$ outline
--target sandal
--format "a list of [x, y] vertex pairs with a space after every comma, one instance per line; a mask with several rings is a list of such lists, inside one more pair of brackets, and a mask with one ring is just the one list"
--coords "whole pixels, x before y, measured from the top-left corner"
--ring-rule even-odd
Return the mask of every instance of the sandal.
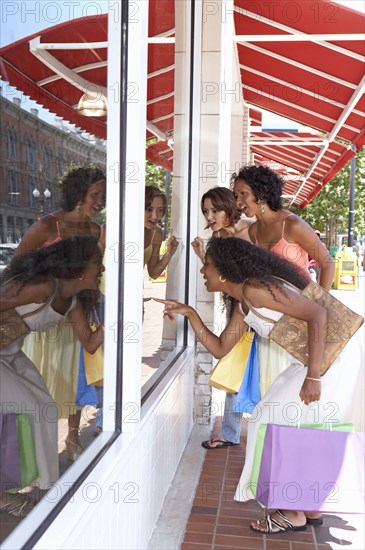
[[[272, 513], [274, 514], [269, 514], [261, 520], [257, 520], [256, 524], [260, 527], [262, 523], [265, 523], [265, 530], [256, 529], [250, 524], [250, 529], [257, 533], [266, 534], [277, 534], [285, 532], [291, 532], [302, 531], [306, 530], [307, 522], [303, 525], [299, 526], [294, 526], [284, 513], [279, 509]], [[284, 523], [284, 525], [271, 516], [276, 513]], [[278, 529], [277, 531], [273, 530], [273, 526]]]
[[16, 517], [21, 518], [25, 517], [35, 507], [36, 503], [33, 499], [30, 499], [25, 496], [21, 496], [20, 494], [16, 494], [9, 500], [4, 504], [0, 505], [0, 512], [6, 512], [11, 515]]
[[315, 518], [308, 518], [307, 516], [306, 521], [306, 522], [308, 525], [319, 526], [323, 525], [323, 517]]
[[[227, 447], [239, 445], [238, 443], [234, 443], [217, 438], [208, 440], [202, 442], [202, 446], [206, 449], [218, 449], [227, 448]], [[213, 443], [217, 443], [217, 445], [210, 445]]]

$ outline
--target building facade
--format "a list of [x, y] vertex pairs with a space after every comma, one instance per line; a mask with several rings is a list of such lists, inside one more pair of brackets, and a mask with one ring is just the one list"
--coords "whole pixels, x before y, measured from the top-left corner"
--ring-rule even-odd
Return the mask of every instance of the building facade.
[[[106, 163], [106, 147], [103, 140], [89, 138], [63, 122], [58, 116], [52, 125], [40, 119], [38, 109], [32, 108], [29, 112], [22, 108], [20, 97], [11, 101], [0, 95], [0, 176], [1, 180], [0, 193], [0, 243], [18, 243], [29, 226], [45, 213], [59, 208], [58, 178], [73, 164], [78, 165], [92, 162], [104, 168]], [[35, 198], [32, 192], [36, 189], [40, 192], [40, 198]], [[49, 198], [43, 194], [47, 188], [51, 194]]]

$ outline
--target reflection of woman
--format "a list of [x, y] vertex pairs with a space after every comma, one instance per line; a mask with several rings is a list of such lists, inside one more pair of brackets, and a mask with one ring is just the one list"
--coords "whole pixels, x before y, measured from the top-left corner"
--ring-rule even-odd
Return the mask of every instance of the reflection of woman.
[[[100, 234], [100, 226], [91, 220], [103, 208], [105, 201], [105, 175], [100, 169], [89, 166], [72, 169], [64, 175], [61, 184], [61, 210], [46, 216], [29, 228], [16, 251], [16, 255], [23, 254], [28, 251], [53, 244], [71, 236], [94, 236], [98, 238]], [[81, 412], [75, 405], [75, 399], [77, 383], [80, 348], [79, 342], [73, 338], [72, 328], [63, 319], [55, 329], [44, 334], [40, 339], [38, 335], [31, 335], [26, 339], [23, 350], [34, 363], [42, 375], [51, 394], [59, 406], [62, 418], [68, 417], [68, 433], [66, 441], [66, 449], [69, 460], [75, 460], [82, 451], [78, 434]]]
[[[16, 318], [23, 317], [25, 323], [31, 331], [41, 332], [51, 325], [55, 325], [65, 316], [73, 327], [78, 338], [90, 353], [94, 353], [103, 341], [103, 330], [101, 326], [92, 334], [87, 318], [97, 296], [98, 280], [102, 270], [100, 252], [95, 237], [73, 237], [15, 258], [3, 277], [4, 281], [0, 288], [1, 301], [0, 305], [1, 311], [13, 312]], [[26, 413], [29, 419], [35, 444], [36, 459], [39, 476], [34, 482], [41, 489], [47, 489], [58, 480], [58, 406], [51, 396], [44, 381], [35, 366], [21, 350], [23, 337], [15, 334], [14, 339], [1, 349], [1, 383], [0, 387], [1, 405], [1, 412]], [[1, 510], [22, 517], [30, 510], [31, 504], [24, 495], [18, 494], [12, 495], [5, 493], [1, 486], [0, 505]]]
[[[251, 414], [255, 421], [249, 423], [245, 464], [235, 498], [244, 501], [255, 498], [250, 489], [250, 483], [257, 432], [261, 423], [288, 424], [287, 403], [291, 404], [296, 410], [300, 410], [302, 402], [306, 405], [316, 402], [315, 413], [313, 407], [303, 407], [301, 423], [313, 423], [323, 424], [329, 416], [328, 405], [336, 404], [334, 422], [352, 422], [357, 430], [362, 431], [364, 422], [363, 415], [364, 390], [363, 386], [364, 366], [364, 348], [363, 329], [358, 330], [335, 360], [327, 372], [321, 378], [320, 370], [324, 354], [327, 314], [326, 310], [313, 300], [302, 296], [298, 290], [292, 288], [289, 283], [302, 290], [307, 284], [307, 278], [291, 264], [268, 252], [242, 240], [233, 239], [211, 239], [207, 248], [204, 265], [201, 270], [208, 292], [223, 292], [230, 296], [229, 304], [233, 311], [229, 323], [220, 336], [216, 336], [205, 326], [195, 310], [191, 307], [171, 300], [157, 300], [167, 305], [164, 314], [173, 319], [176, 313], [186, 316], [200, 341], [215, 357], [220, 358], [229, 352], [247, 327], [251, 326], [265, 338], [283, 313], [307, 322], [308, 328], [309, 361], [307, 366], [294, 359], [291, 365], [282, 372]], [[284, 510], [273, 512], [264, 519], [251, 524], [251, 528], [264, 534], [306, 529], [307, 522], [321, 524], [321, 514], [314, 511], [310, 513], [300, 511], [300, 500], [298, 500], [298, 511]], [[339, 491], [336, 495], [340, 502], [341, 496]], [[267, 318], [274, 319], [269, 324]]]
[[[235, 237], [249, 240], [248, 231], [248, 227], [254, 222], [249, 219], [241, 219], [241, 212], [235, 202], [234, 194], [229, 189], [222, 187], [216, 187], [209, 190], [202, 196], [201, 203], [201, 210], [207, 222], [205, 229], [211, 228], [212, 232], [212, 236], [219, 237]], [[196, 237], [191, 244], [194, 250], [203, 262], [204, 260], [204, 245], [202, 237]]]
[[167, 203], [165, 195], [156, 187], [152, 186], [146, 186], [145, 191], [145, 208], [144, 231], [144, 265], [147, 265], [148, 274], [153, 279], [158, 278], [166, 268], [173, 255], [176, 251], [178, 244], [176, 237], [170, 236], [167, 242], [167, 251], [160, 259], [160, 252], [163, 236], [163, 232], [159, 225], [161, 221], [167, 213]]

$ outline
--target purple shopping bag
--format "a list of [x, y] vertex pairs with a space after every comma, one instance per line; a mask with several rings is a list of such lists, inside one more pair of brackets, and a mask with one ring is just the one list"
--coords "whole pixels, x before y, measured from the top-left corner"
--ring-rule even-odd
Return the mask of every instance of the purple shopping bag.
[[16, 417], [15, 413], [0, 413], [0, 488], [1, 492], [20, 486], [21, 476], [19, 458], [18, 439], [16, 425]]
[[291, 510], [355, 513], [364, 513], [364, 433], [335, 431], [268, 424], [265, 437], [256, 495], [256, 499], [268, 508], [279, 508]]

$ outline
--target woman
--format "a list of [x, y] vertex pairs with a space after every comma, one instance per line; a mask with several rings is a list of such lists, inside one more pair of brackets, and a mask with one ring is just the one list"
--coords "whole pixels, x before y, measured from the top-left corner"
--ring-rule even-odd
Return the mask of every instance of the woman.
[[[255, 216], [256, 220], [249, 228], [249, 240], [260, 247], [270, 251], [289, 261], [302, 271], [309, 281], [309, 263], [308, 254], [315, 260], [320, 271], [319, 284], [328, 291], [331, 287], [334, 275], [334, 263], [328, 251], [321, 244], [316, 233], [306, 222], [296, 215], [283, 208], [282, 201], [283, 179], [276, 173], [267, 167], [254, 165], [241, 168], [238, 174], [232, 174], [232, 187], [237, 205], [246, 216], [250, 217]], [[282, 349], [274, 343], [269, 341], [264, 341], [258, 346], [261, 395], [265, 393], [276, 378], [288, 364]]]
[[[234, 237], [249, 240], [248, 229], [254, 220], [247, 219], [241, 219], [241, 212], [236, 203], [234, 195], [232, 191], [223, 187], [214, 187], [206, 192], [202, 197], [201, 202], [201, 210], [207, 222], [205, 229], [209, 228], [213, 231], [212, 236], [225, 238]], [[220, 449], [239, 444], [242, 425], [242, 414], [234, 412], [235, 406], [236, 394], [230, 393], [226, 393], [223, 419], [220, 432], [217, 436], [202, 442], [202, 446], [208, 450]], [[202, 238], [197, 236], [191, 244], [195, 252], [204, 264], [204, 242]]]
[[[235, 237], [249, 240], [248, 229], [254, 220], [246, 219], [241, 219], [241, 212], [235, 202], [235, 198], [233, 194], [229, 189], [222, 187], [216, 187], [209, 190], [202, 196], [201, 203], [201, 210], [207, 222], [205, 229], [211, 228], [213, 237]], [[204, 263], [204, 242], [202, 238], [197, 236], [191, 244], [194, 250]]]
[[[242, 501], [255, 498], [250, 489], [250, 483], [257, 432], [261, 423], [288, 424], [288, 419], [285, 415], [285, 406], [290, 403], [300, 407], [302, 400], [306, 406], [316, 401], [316, 423], [322, 424], [328, 416], [328, 403], [337, 403], [336, 422], [353, 422], [356, 430], [363, 431], [363, 394], [364, 350], [363, 328], [358, 330], [335, 360], [324, 376], [320, 377], [320, 368], [324, 353], [327, 311], [314, 301], [304, 297], [296, 290], [284, 283], [287, 282], [302, 290], [307, 284], [307, 278], [291, 264], [262, 249], [242, 240], [233, 238], [228, 240], [211, 239], [208, 245], [204, 265], [201, 270], [208, 292], [223, 292], [229, 296], [227, 303], [232, 312], [229, 323], [220, 336], [216, 336], [205, 326], [197, 313], [192, 307], [170, 300], [157, 300], [167, 305], [163, 314], [173, 320], [175, 313], [187, 316], [198, 338], [215, 357], [220, 358], [229, 352], [249, 325], [266, 338], [273, 325], [262, 319], [261, 315], [277, 321], [284, 314], [306, 321], [308, 328], [309, 361], [307, 367], [293, 358], [290, 366], [281, 373], [251, 414], [257, 421], [249, 422], [247, 444], [246, 460], [235, 498]], [[299, 507], [298, 511], [284, 510], [270, 514], [263, 520], [251, 523], [251, 528], [261, 533], [276, 533], [282, 530], [305, 530], [307, 522], [321, 523], [321, 514], [314, 512], [302, 512]], [[313, 423], [313, 410], [304, 406], [301, 423]]]
[[157, 187], [151, 186], [146, 186], [145, 191], [145, 206], [144, 229], [144, 265], [147, 265], [148, 274], [153, 279], [157, 279], [163, 272], [177, 249], [178, 243], [177, 238], [171, 235], [167, 242], [167, 251], [160, 259], [160, 252], [163, 236], [163, 232], [159, 225], [167, 212], [167, 203], [166, 196]]
[[328, 291], [331, 287], [334, 275], [334, 262], [329, 253], [321, 244], [315, 232], [306, 222], [296, 215], [283, 208], [282, 201], [282, 193], [284, 182], [280, 176], [267, 167], [254, 165], [241, 168], [238, 174], [234, 174], [232, 178], [232, 189], [238, 206], [245, 215], [249, 217], [256, 216], [256, 221], [249, 227], [249, 235], [251, 242], [276, 254], [293, 263], [301, 270], [308, 272], [308, 254], [316, 261], [320, 269], [320, 275], [319, 284]]
[[[22, 240], [15, 254], [20, 255], [39, 248], [49, 246], [71, 236], [93, 236], [99, 239], [100, 233], [100, 226], [91, 219], [105, 206], [105, 176], [102, 170], [93, 166], [82, 167], [72, 168], [63, 176], [61, 183], [61, 209], [44, 217], [29, 228]], [[76, 460], [83, 450], [79, 438], [79, 428], [81, 413], [81, 409], [75, 406], [75, 400], [77, 384], [80, 352], [80, 343], [72, 337], [72, 330], [63, 319], [54, 330], [44, 334], [40, 339], [38, 335], [31, 335], [26, 338], [23, 350], [37, 367], [42, 375], [51, 394], [60, 408], [62, 418], [68, 418], [68, 434], [66, 440], [66, 448], [67, 456], [70, 461]]]
[[[66, 317], [68, 324], [72, 326], [78, 339], [90, 353], [94, 353], [103, 341], [103, 327], [99, 326], [95, 332], [91, 331], [88, 318], [97, 299], [99, 279], [102, 272], [101, 256], [97, 239], [93, 237], [73, 237], [14, 258], [3, 276], [3, 283], [0, 288], [0, 312], [13, 312], [17, 319], [19, 315], [31, 331], [43, 332], [51, 325], [56, 325], [60, 319]], [[23, 336], [15, 334], [10, 342], [1, 349], [1, 383], [0, 388], [1, 412], [26, 413], [29, 419], [35, 444], [36, 459], [39, 476], [34, 482], [40, 489], [45, 490], [55, 483], [59, 477], [58, 466], [58, 427], [59, 407], [50, 394], [42, 377], [34, 365], [22, 351]], [[23, 494], [8, 495], [1, 487], [0, 509], [16, 516], [23, 517], [32, 508], [32, 502]]]

